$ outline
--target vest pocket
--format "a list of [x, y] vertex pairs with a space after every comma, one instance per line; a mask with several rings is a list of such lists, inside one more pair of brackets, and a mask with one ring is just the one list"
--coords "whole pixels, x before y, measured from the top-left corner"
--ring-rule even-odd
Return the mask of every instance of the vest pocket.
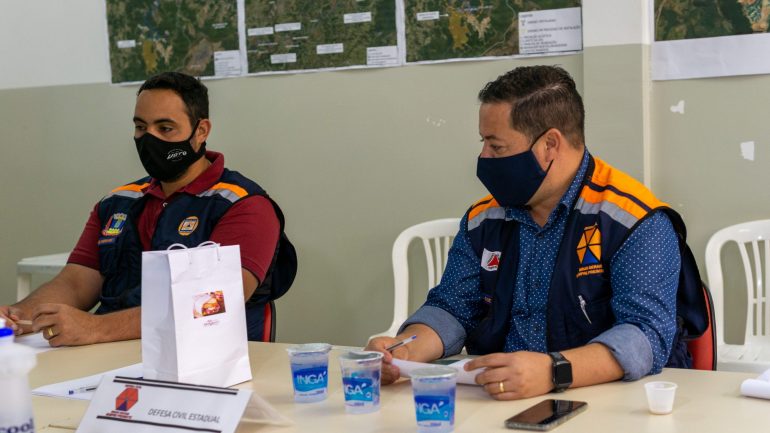
[[575, 306], [571, 319], [573, 328], [569, 334], [574, 338], [580, 340], [577, 345], [583, 345], [603, 332], [611, 327], [615, 323], [615, 318], [611, 308], [611, 296], [605, 296], [599, 299], [591, 299], [587, 296], [582, 294], [578, 294], [574, 304]]

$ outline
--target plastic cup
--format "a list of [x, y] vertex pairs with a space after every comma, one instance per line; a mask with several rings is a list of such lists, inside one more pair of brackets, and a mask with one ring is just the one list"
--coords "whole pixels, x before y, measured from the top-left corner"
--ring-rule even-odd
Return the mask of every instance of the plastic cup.
[[352, 414], [370, 413], [379, 410], [380, 402], [381, 367], [383, 354], [379, 352], [367, 351], [353, 351], [341, 354], [339, 360], [341, 368], [346, 412]]
[[418, 369], [410, 373], [414, 397], [417, 424], [419, 433], [445, 433], [452, 432], [454, 428], [456, 381], [457, 371], [450, 367], [438, 366]]
[[677, 384], [672, 382], [656, 381], [645, 383], [645, 387], [647, 398], [649, 411], [654, 414], [668, 414], [672, 412]]
[[291, 367], [293, 385], [295, 402], [304, 403], [315, 402], [325, 400], [328, 396], [328, 354], [331, 349], [331, 345], [324, 343], [313, 343], [294, 346], [287, 348]]

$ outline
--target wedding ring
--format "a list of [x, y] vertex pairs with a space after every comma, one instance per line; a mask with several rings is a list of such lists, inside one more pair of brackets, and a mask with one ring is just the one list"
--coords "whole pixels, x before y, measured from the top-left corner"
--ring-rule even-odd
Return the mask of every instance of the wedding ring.
[[53, 327], [49, 327], [48, 329], [47, 327], [47, 331], [49, 338], [54, 338]]
[[500, 381], [499, 383], [499, 387], [500, 393], [504, 393], [505, 391], [503, 381]]

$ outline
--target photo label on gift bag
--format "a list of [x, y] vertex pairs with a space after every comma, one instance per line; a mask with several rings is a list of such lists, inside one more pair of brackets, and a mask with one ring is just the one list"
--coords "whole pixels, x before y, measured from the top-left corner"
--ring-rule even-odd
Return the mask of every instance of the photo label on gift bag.
[[223, 291], [212, 291], [198, 294], [193, 297], [193, 316], [195, 319], [225, 313], [226, 311]]

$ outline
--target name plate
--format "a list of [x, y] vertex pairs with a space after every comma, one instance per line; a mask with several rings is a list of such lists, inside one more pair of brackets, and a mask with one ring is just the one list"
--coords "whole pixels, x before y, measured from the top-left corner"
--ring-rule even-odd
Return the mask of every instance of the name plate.
[[220, 433], [234, 433], [252, 394], [251, 390], [242, 390], [155, 380], [149, 380], [106, 375], [102, 379], [76, 433], [101, 433], [109, 431], [114, 433], [155, 432], [165, 429], [172, 431], [186, 430], [190, 431]]

